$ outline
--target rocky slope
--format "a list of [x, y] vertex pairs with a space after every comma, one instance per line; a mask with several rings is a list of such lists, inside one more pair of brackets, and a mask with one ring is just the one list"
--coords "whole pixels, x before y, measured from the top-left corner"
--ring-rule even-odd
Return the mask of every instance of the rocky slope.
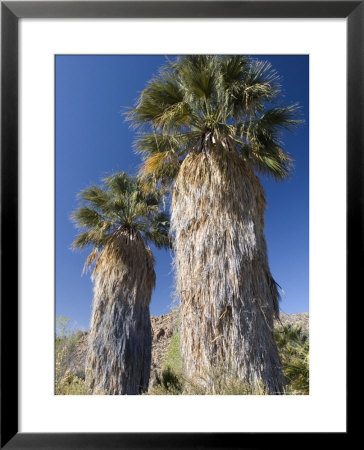
[[[308, 333], [309, 329], [309, 313], [288, 314], [286, 313], [280, 312], [280, 320], [282, 323], [284, 325], [289, 323], [293, 325], [299, 325], [301, 326], [303, 331]], [[278, 321], [277, 320], [276, 325], [280, 325]]]
[[[151, 378], [150, 385], [153, 386], [156, 380], [157, 376], [160, 377], [162, 363], [165, 358], [173, 332], [174, 326], [174, 320], [173, 313], [169, 313], [161, 316], [151, 316], [152, 332], [153, 337], [152, 346]], [[77, 343], [71, 365], [69, 368], [73, 371], [80, 374], [84, 371], [87, 343], [88, 332], [85, 332]], [[303, 330], [308, 332], [309, 322], [309, 313], [290, 314], [282, 313], [280, 315], [280, 320], [282, 324], [290, 323], [294, 325], [300, 324]], [[279, 325], [278, 321], [275, 325]]]

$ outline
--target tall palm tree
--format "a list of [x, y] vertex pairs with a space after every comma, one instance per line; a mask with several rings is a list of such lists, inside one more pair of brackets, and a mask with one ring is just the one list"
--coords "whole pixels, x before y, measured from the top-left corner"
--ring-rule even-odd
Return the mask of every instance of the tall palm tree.
[[272, 335], [273, 317], [279, 315], [277, 286], [269, 270], [264, 229], [265, 196], [256, 172], [270, 175], [277, 179], [283, 179], [289, 175], [292, 164], [280, 141], [280, 129], [290, 129], [300, 122], [296, 119], [297, 105], [279, 106], [280, 79], [269, 63], [241, 56], [199, 56], [181, 56], [175, 61], [168, 61], [142, 92], [135, 107], [126, 114], [140, 133], [136, 141], [137, 150], [143, 155], [142, 175], [154, 182], [173, 186], [171, 210], [171, 230], [174, 240], [177, 291], [180, 301], [182, 355], [188, 376], [203, 378], [220, 366], [251, 383], [263, 382], [267, 393], [278, 393], [284, 391], [284, 379], [276, 346]]
[[154, 259], [151, 250], [146, 243], [151, 242], [158, 247], [169, 247], [168, 231], [169, 223], [166, 214], [161, 211], [161, 195], [157, 192], [147, 194], [140, 179], [131, 177], [124, 173], [117, 173], [104, 179], [102, 187], [92, 186], [80, 192], [81, 204], [72, 216], [77, 226], [83, 229], [73, 243], [73, 247], [83, 248], [91, 245], [93, 249], [86, 261], [84, 270], [94, 264], [92, 275], [94, 286], [93, 308], [89, 336], [89, 347], [86, 363], [86, 380], [91, 392], [111, 394], [141, 394], [147, 390], [149, 381], [151, 357], [151, 330], [149, 306], [155, 282]]

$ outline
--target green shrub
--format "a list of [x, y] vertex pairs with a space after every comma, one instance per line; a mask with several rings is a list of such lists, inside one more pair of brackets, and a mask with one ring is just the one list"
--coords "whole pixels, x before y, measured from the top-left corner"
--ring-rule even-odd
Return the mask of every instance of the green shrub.
[[181, 395], [183, 391], [183, 380], [180, 374], [176, 374], [168, 365], [165, 369], [162, 369], [161, 378], [157, 380], [157, 385], [150, 390], [149, 393], [151, 395]]
[[170, 342], [167, 353], [163, 362], [162, 363], [162, 370], [172, 369], [170, 370], [179, 375], [182, 371], [183, 367], [181, 353], [180, 348], [181, 342], [180, 337], [180, 333], [176, 331], [173, 335]]
[[150, 395], [181, 395], [183, 390], [182, 363], [180, 348], [180, 336], [179, 332], [175, 332], [172, 337], [165, 358], [162, 363], [161, 368], [161, 378], [157, 378], [157, 385], [152, 388], [149, 392]]
[[284, 374], [287, 381], [287, 393], [297, 395], [309, 395], [309, 338], [308, 334], [304, 333], [301, 326], [294, 326], [289, 324], [276, 328], [274, 332], [275, 338], [278, 346]]

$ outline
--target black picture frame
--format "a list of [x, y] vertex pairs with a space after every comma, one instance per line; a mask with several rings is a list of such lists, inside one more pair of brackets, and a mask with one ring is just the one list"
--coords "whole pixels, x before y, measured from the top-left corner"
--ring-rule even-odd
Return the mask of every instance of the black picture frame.
[[[60, 433], [18, 433], [18, 291], [18, 79], [18, 21], [22, 18], [337, 18], [347, 18], [347, 198], [347, 304], [360, 292], [359, 283], [364, 273], [363, 254], [363, 198], [364, 100], [364, 1], [239, 1], [195, 1], [191, 2], [175, 1], [95, 1], [89, 2], [1, 1], [1, 189], [1, 374], [1, 448], [12, 449], [34, 449], [38, 448], [71, 449], [132, 449], [149, 448], [156, 449], [249, 448], [266, 447], [276, 434], [264, 433]], [[280, 447], [293, 444], [291, 435], [278, 432]], [[339, 433], [335, 438], [337, 442], [348, 437], [349, 428], [346, 433]], [[300, 439], [300, 444], [305, 444], [311, 433], [304, 433]], [[315, 439], [320, 439], [316, 432]]]

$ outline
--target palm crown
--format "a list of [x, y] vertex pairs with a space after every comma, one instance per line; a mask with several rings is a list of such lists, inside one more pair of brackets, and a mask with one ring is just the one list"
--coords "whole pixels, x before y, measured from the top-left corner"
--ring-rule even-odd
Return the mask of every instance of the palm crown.
[[280, 91], [280, 79], [269, 63], [258, 61], [242, 56], [223, 56], [193, 55], [180, 57], [175, 61], [170, 61], [148, 85], [141, 94], [135, 108], [130, 108], [126, 115], [141, 132], [136, 141], [137, 151], [143, 155], [144, 159], [142, 174], [167, 183], [174, 179], [185, 156], [192, 151], [206, 151], [219, 145], [226, 149], [236, 151], [257, 170], [279, 179], [285, 178], [291, 171], [291, 157], [283, 150], [280, 140], [280, 130], [290, 129], [301, 122], [296, 119], [298, 105], [283, 106], [277, 105], [277, 98]]
[[168, 234], [169, 228], [169, 218], [161, 209], [162, 196], [158, 191], [148, 192], [144, 189], [142, 181], [137, 177], [132, 177], [123, 172], [119, 172], [104, 179], [102, 187], [94, 185], [85, 189], [78, 194], [82, 204], [72, 213], [72, 218], [76, 225], [83, 230], [73, 242], [73, 247], [82, 249], [88, 246], [93, 246], [94, 250], [86, 261], [85, 268], [94, 261], [99, 251], [114, 237], [121, 232], [125, 235], [131, 237], [138, 236], [146, 242], [151, 242], [159, 248], [171, 246]]

